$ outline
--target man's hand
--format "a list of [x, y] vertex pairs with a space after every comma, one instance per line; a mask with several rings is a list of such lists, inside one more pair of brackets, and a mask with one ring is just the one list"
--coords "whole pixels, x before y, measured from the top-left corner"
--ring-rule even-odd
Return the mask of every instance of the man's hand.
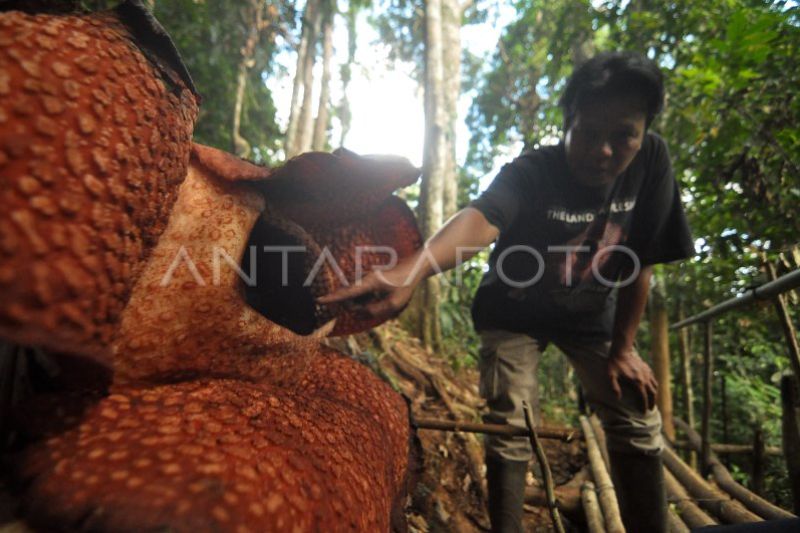
[[608, 374], [610, 378], [612, 387], [618, 399], [622, 399], [622, 392], [619, 381], [620, 378], [628, 380], [640, 392], [645, 412], [655, 407], [655, 401], [658, 388], [658, 384], [650, 366], [631, 348], [610, 353], [608, 364]]
[[[393, 268], [381, 271], [373, 271], [357, 284], [316, 299], [319, 304], [328, 304], [344, 302], [356, 311], [373, 318], [387, 319], [398, 315], [407, 305], [416, 286], [427, 277], [453, 268], [493, 242], [499, 236], [499, 230], [487, 221], [484, 215], [475, 208], [467, 207], [457, 213], [428, 241], [423, 249], [402, 261]], [[422, 258], [423, 251], [427, 255]]]
[[395, 317], [406, 307], [412, 296], [418, 281], [409, 265], [402, 263], [394, 268], [384, 271], [373, 271], [357, 283], [316, 299], [319, 304], [330, 304], [344, 302], [351, 309], [368, 317], [384, 320]]

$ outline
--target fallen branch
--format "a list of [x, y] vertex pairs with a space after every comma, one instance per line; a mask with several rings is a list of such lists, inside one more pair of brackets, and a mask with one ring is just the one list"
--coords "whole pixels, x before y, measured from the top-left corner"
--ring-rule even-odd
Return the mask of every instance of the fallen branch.
[[[712, 475], [720, 487], [731, 496], [738, 500], [751, 511], [763, 518], [771, 520], [777, 519], [794, 518], [793, 514], [777, 506], [755, 494], [739, 484], [732, 477], [727, 469], [719, 460], [713, 452], [710, 457], [710, 466]], [[698, 450], [700, 443], [700, 436], [682, 420], [676, 417], [675, 424], [686, 434], [693, 449]]]
[[680, 517], [670, 510], [668, 514], [668, 528], [670, 533], [690, 533], [690, 530]]
[[581, 416], [580, 421], [587, 447], [587, 452], [598, 493], [598, 498], [604, 515], [606, 528], [609, 533], [624, 533], [625, 529], [622, 523], [615, 491], [598, 445], [597, 438], [586, 416]]
[[[427, 419], [416, 419], [415, 422], [418, 429], [422, 429], [477, 433], [505, 436], [517, 436], [528, 437], [528, 429], [509, 425], [473, 423], [458, 421]], [[537, 432], [539, 438], [561, 440], [565, 442], [571, 442], [576, 436], [580, 436], [580, 431], [570, 428], [544, 427], [538, 427]]]
[[733, 499], [727, 494], [712, 486], [696, 472], [679, 458], [671, 448], [665, 447], [663, 454], [664, 462], [677, 479], [687, 488], [689, 492], [697, 501], [702, 508], [718, 516], [726, 522], [735, 524], [762, 521], [762, 518], [748, 510], [739, 502]]
[[[556, 504], [559, 510], [565, 513], [574, 513], [579, 512], [581, 508], [579, 488], [562, 485], [555, 488], [555, 498]], [[547, 507], [547, 494], [544, 488], [537, 486], [529, 486], [525, 488], [525, 494], [524, 499], [526, 504], [539, 507]]]
[[598, 502], [594, 484], [590, 481], [586, 481], [581, 488], [581, 499], [588, 526], [589, 533], [605, 533], [603, 518]]
[[670, 502], [674, 503], [681, 517], [691, 529], [717, 525], [716, 521], [702, 510], [692, 499], [686, 490], [666, 467], [664, 473], [667, 494]]

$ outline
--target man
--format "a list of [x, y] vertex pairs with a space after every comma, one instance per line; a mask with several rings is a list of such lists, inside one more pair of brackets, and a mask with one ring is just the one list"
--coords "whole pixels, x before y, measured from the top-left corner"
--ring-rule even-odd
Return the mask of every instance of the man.
[[[524, 426], [522, 400], [538, 404], [536, 374], [539, 356], [549, 342], [565, 352], [580, 379], [588, 401], [598, 414], [606, 430], [612, 470], [626, 528], [633, 533], [666, 531], [667, 513], [661, 458], [661, 417], [654, 404], [657, 385], [652, 372], [633, 347], [636, 331], [645, 307], [653, 264], [685, 258], [694, 250], [664, 141], [646, 130], [663, 105], [663, 78], [657, 66], [650, 60], [632, 53], [602, 53], [578, 68], [568, 82], [560, 103], [564, 113], [565, 138], [559, 145], [539, 148], [524, 154], [502, 169], [489, 188], [477, 200], [450, 219], [417, 255], [388, 270], [370, 274], [361, 283], [320, 299], [325, 304], [372, 293], [372, 299], [360, 304], [366, 313], [381, 316], [395, 315], [408, 303], [414, 288], [423, 278], [456, 265], [458, 260], [495, 241], [489, 269], [482, 281], [473, 304], [473, 320], [481, 338], [481, 393], [488, 403], [487, 421]], [[526, 438], [487, 437], [486, 454], [490, 517], [493, 531], [521, 532], [522, 506], [527, 465], [532, 453]]]

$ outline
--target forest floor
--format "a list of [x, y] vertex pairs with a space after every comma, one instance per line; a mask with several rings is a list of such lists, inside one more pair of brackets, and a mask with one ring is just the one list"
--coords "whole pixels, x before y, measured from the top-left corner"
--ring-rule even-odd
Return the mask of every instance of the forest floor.
[[[478, 371], [471, 367], [454, 372], [445, 359], [422, 348], [418, 340], [411, 337], [393, 322], [366, 333], [331, 342], [332, 345], [369, 365], [408, 399], [415, 418], [479, 422], [485, 406], [478, 393]], [[407, 513], [410, 532], [481, 532], [490, 530], [486, 508], [486, 486], [483, 456], [482, 436], [470, 433], [418, 430], [422, 450], [421, 465], [417, 483], [413, 486]], [[586, 450], [582, 438], [567, 442], [545, 439], [543, 445], [561, 501], [563, 497], [571, 501], [566, 504], [575, 511], [562, 514], [568, 531], [583, 531], [585, 526], [579, 502], [580, 481], [586, 478]], [[541, 477], [532, 475], [539, 468], [533, 460], [529, 470], [524, 522], [526, 531], [545, 532], [554, 530], [544, 500]], [[543, 425], [557, 425], [545, 419]]]

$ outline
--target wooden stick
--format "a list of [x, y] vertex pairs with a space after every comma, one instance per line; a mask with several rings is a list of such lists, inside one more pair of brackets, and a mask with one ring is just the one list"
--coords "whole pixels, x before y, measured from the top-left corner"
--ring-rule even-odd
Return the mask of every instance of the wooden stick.
[[701, 433], [702, 437], [701, 456], [701, 466], [703, 474], [707, 475], [709, 471], [710, 455], [711, 451], [710, 446], [710, 439], [712, 408], [712, 392], [713, 358], [712, 348], [713, 330], [712, 322], [709, 320], [704, 323], [704, 344], [705, 346], [703, 360], [703, 407]]
[[718, 516], [728, 523], [737, 523], [760, 522], [762, 518], [748, 510], [739, 502], [733, 499], [727, 494], [711, 486], [698, 474], [679, 458], [671, 448], [665, 447], [663, 455], [664, 462], [677, 479], [686, 487], [691, 495], [696, 499], [702, 508]]
[[597, 487], [599, 501], [604, 515], [606, 528], [609, 533], [624, 533], [625, 529], [622, 523], [618, 504], [614, 487], [604, 463], [596, 437], [588, 420], [585, 416], [581, 416], [580, 421], [587, 447], [587, 451], [593, 476]]
[[588, 526], [589, 533], [605, 533], [603, 518], [598, 502], [594, 484], [590, 481], [585, 481], [581, 488], [581, 499]]
[[681, 517], [690, 528], [694, 529], [709, 526], [717, 525], [716, 521], [702, 510], [692, 499], [685, 489], [666, 467], [664, 470], [665, 483], [670, 502], [674, 503]]
[[[741, 502], [749, 509], [763, 518], [773, 520], [773, 519], [794, 518], [792, 514], [753, 493], [740, 485], [733, 479], [729, 472], [716, 456], [712, 453], [710, 457], [711, 472], [715, 480], [723, 490]], [[700, 448], [700, 436], [681, 419], [676, 417], [675, 420], [676, 426], [686, 434], [690, 444], [697, 450]]]
[[547, 498], [547, 505], [555, 530], [559, 533], [565, 533], [556, 502], [554, 486], [551, 472], [543, 448], [535, 430], [532, 409], [526, 400], [522, 402], [528, 432], [530, 441], [540, 466], [544, 479]]
[[[750, 454], [754, 453], [754, 445], [744, 444], [712, 443], [711, 448], [712, 452], [719, 454]], [[694, 446], [689, 442], [685, 440], [679, 440], [671, 444], [673, 448], [681, 450], [697, 451], [697, 447]], [[764, 451], [765, 455], [779, 456], [783, 453], [781, 447], [769, 446], [765, 446]]]
[[[440, 430], [447, 431], [459, 431], [471, 433], [479, 433], [506, 436], [522, 436], [529, 437], [528, 429], [515, 426], [498, 424], [490, 424], [474, 423], [459, 421], [440, 420], [432, 419], [416, 419], [415, 422], [418, 429]], [[571, 442], [576, 436], [580, 436], [580, 431], [570, 428], [546, 427], [541, 427], [537, 429], [538, 438], [561, 440], [565, 442]]]

